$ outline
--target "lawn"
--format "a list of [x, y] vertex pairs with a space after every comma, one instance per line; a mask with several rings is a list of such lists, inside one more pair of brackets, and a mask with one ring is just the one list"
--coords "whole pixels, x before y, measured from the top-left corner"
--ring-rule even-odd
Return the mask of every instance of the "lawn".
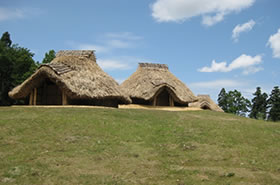
[[246, 185], [255, 184], [280, 184], [280, 123], [260, 121], [217, 112], [203, 111], [174, 112], [150, 110], [133, 110], [106, 108], [74, 108], [0, 107], [0, 184], [115, 184], [173, 184], [178, 185], [201, 184], [225, 185], [232, 184], [242, 184]]

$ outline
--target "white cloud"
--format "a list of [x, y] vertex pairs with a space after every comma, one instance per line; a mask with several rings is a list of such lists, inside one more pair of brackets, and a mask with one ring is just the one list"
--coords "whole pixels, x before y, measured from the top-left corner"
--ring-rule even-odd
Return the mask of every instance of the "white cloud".
[[267, 44], [268, 45], [269, 45], [273, 52], [273, 57], [276, 58], [280, 58], [280, 30], [279, 28], [278, 32], [273, 35], [271, 35]]
[[242, 72], [244, 74], [242, 75], [247, 75], [256, 73], [263, 70], [263, 68], [261, 67], [257, 67], [254, 66], [250, 67], [246, 69]]
[[243, 86], [245, 85], [244, 82], [237, 81], [233, 80], [223, 79], [222, 80], [218, 80], [210, 81], [201, 82], [191, 83], [190, 86], [195, 88], [212, 89], [226, 88], [233, 88]]
[[254, 57], [247, 55], [243, 54], [234, 60], [228, 65], [227, 66], [227, 62], [223, 62], [217, 63], [214, 59], [212, 62], [211, 67], [204, 67], [200, 69], [197, 70], [200, 72], [229, 72], [236, 69], [244, 69], [243, 74], [249, 74], [255, 72], [257, 72], [261, 70], [261, 68], [255, 67], [257, 65], [261, 63], [262, 61], [262, 57], [261, 55], [257, 55]]
[[21, 9], [14, 9], [4, 8], [0, 7], [0, 21], [4, 21], [8, 20], [15, 19], [23, 18], [24, 16], [24, 11]]
[[98, 53], [102, 53], [107, 52], [111, 49], [109, 48], [104, 46], [91, 44], [79, 44], [78, 47], [79, 50], [94, 50]]
[[159, 22], [181, 22], [196, 16], [203, 16], [202, 23], [206, 25], [210, 26], [219, 22], [223, 20], [225, 15], [229, 14], [233, 12], [238, 12], [253, 5], [256, 0], [197, 0], [156, 0], [156, 2], [151, 5], [152, 15], [155, 20]]
[[67, 44], [74, 48], [80, 49], [83, 50], [94, 50], [98, 53], [107, 53], [112, 51], [116, 49], [132, 48], [136, 46], [138, 42], [135, 42], [142, 39], [142, 37], [138, 36], [135, 35], [129, 32], [124, 32], [120, 33], [109, 33], [105, 34], [102, 36], [102, 40], [99, 42], [98, 43], [100, 44], [90, 43], [78, 43], [71, 41], [67, 41]]
[[0, 21], [5, 21], [17, 19], [23, 19], [27, 17], [36, 16], [40, 15], [40, 14], [44, 13], [44, 11], [38, 8], [27, 7], [21, 8], [8, 8], [0, 7]]
[[240, 68], [246, 68], [254, 65], [259, 64], [262, 62], [262, 57], [261, 55], [257, 55], [254, 57], [247, 55], [244, 54], [242, 55], [233, 61], [228, 67], [231, 71], [232, 70]]
[[251, 20], [241, 25], [239, 24], [233, 29], [232, 34], [232, 38], [235, 39], [233, 40], [237, 42], [241, 33], [244, 32], [248, 32], [253, 29], [253, 28], [256, 23], [254, 20]]
[[[229, 90], [237, 89], [240, 90], [244, 88], [244, 87], [248, 87], [249, 83], [243, 80], [222, 79], [217, 79], [219, 80], [208, 81], [196, 82], [189, 84], [189, 86], [192, 90], [194, 92], [197, 94], [209, 94], [212, 99], [212, 100], [216, 101], [219, 93], [222, 88], [226, 88], [227, 92]], [[242, 93], [243, 95], [243, 92]]]
[[79, 43], [72, 41], [67, 41], [66, 43], [74, 49], [85, 50], [95, 50], [97, 54], [98, 53], [102, 53], [101, 58], [97, 57], [97, 62], [102, 69], [107, 71], [122, 70], [127, 70], [131, 69], [136, 66], [138, 65], [136, 64], [144, 60], [142, 60], [136, 57], [126, 56], [115, 55], [115, 57], [109, 57], [109, 55], [111, 56], [114, 51], [118, 49], [128, 48], [132, 48], [136, 46], [138, 41], [144, 38], [137, 36], [129, 32], [123, 32], [121, 33], [108, 33], [101, 36], [102, 40], [97, 43], [99, 44], [91, 43]]
[[98, 60], [97, 61], [97, 62], [102, 69], [107, 70], [123, 70], [130, 69], [130, 65], [124, 62], [116, 60], [110, 59], [100, 59]]
[[226, 13], [220, 12], [222, 13], [218, 13], [214, 16], [212, 16], [206, 15], [208, 16], [203, 16], [202, 24], [209, 26], [211, 26], [223, 20], [224, 18], [224, 14]]
[[261, 87], [262, 91], [263, 92], [270, 93], [272, 88], [273, 88], [273, 84], [265, 83], [267, 84], [259, 84], [259, 82], [245, 79], [234, 79], [236, 80], [228, 79], [218, 79], [218, 80], [199, 82], [197, 82], [189, 84], [189, 86], [192, 90], [198, 94], [210, 94], [213, 101], [217, 100], [219, 92], [223, 88], [227, 89], [225, 90], [227, 91], [231, 91], [235, 89], [241, 92], [244, 97], [250, 99], [254, 98], [252, 94], [256, 91], [256, 87]]
[[127, 48], [131, 47], [131, 43], [130, 43], [126, 41], [114, 39], [112, 40], [107, 41], [108, 46], [110, 46], [112, 48]]
[[197, 70], [200, 72], [226, 72], [228, 71], [227, 67], [227, 63], [226, 62], [222, 62], [218, 63], [214, 60], [213, 59], [211, 66], [212, 67], [204, 67], [200, 69]]
[[110, 38], [117, 39], [132, 40], [141, 40], [142, 38], [142, 37], [132, 34], [134, 33], [128, 32], [120, 32], [118, 33], [109, 33], [105, 34], [105, 37]]
[[[97, 63], [101, 66], [102, 69], [110, 71], [117, 70], [128, 70], [136, 67], [139, 62], [148, 61], [146, 60], [135, 57], [129, 56], [118, 56], [120, 57], [109, 58], [105, 58], [97, 59]], [[151, 61], [150, 59], [149, 61]]]

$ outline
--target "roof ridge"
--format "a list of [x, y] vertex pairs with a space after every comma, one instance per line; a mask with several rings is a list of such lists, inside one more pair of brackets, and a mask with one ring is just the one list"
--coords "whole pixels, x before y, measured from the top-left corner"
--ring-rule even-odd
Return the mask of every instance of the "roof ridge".
[[144, 68], [157, 68], [164, 69], [168, 70], [168, 65], [166, 64], [152, 63], [139, 63], [139, 67]]
[[95, 53], [94, 55], [95, 50], [61, 50], [56, 53], [56, 57], [67, 56], [81, 57], [85, 57], [93, 60], [96, 61]]

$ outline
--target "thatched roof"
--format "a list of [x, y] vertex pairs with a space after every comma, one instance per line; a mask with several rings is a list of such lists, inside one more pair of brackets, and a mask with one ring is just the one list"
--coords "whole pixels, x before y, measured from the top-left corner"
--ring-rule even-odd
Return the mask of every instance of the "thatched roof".
[[167, 65], [163, 64], [143, 63], [139, 63], [138, 69], [126, 80], [121, 84], [121, 88], [126, 91], [127, 94], [132, 98], [138, 98], [146, 100], [151, 100], [155, 95], [158, 90], [164, 87], [168, 88], [170, 92], [171, 92], [173, 96], [175, 101], [184, 104], [196, 101], [198, 99], [187, 86], [173, 75], [169, 70]]
[[131, 101], [129, 97], [122, 91], [117, 82], [100, 68], [96, 62], [95, 56], [93, 51], [61, 51], [57, 53], [57, 54], [55, 59], [49, 64], [44, 64], [39, 67], [35, 73], [21, 84], [8, 93], [10, 97], [16, 99], [23, 98], [29, 95], [32, 89], [38, 86], [45, 78], [49, 78], [53, 82], [58, 85], [59, 88], [64, 90], [67, 96], [73, 99], [118, 99], [120, 103], [130, 103]]
[[191, 107], [195, 107], [204, 108], [206, 107], [211, 110], [221, 112], [225, 112], [213, 101], [212, 100], [209, 95], [199, 95], [197, 96], [199, 100], [198, 101], [198, 102], [191, 103], [189, 106]]

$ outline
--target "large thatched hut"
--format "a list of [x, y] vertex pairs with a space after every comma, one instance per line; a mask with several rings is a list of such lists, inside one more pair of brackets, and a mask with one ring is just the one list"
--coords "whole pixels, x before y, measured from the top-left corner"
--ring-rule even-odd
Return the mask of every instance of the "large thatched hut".
[[198, 101], [190, 104], [190, 107], [196, 107], [206, 110], [211, 110], [220, 112], [224, 112], [210, 97], [209, 95], [198, 95], [197, 98], [198, 96]]
[[157, 106], [188, 106], [188, 104], [197, 100], [197, 98], [187, 86], [173, 75], [169, 70], [167, 65], [163, 64], [143, 63], [139, 63], [138, 69], [126, 80], [121, 84], [121, 88], [129, 95], [132, 100], [133, 105], [134, 104], [150, 105]]
[[28, 99], [30, 105], [96, 105], [117, 107], [120, 104], [125, 104], [131, 102], [130, 98], [122, 91], [117, 82], [100, 68], [96, 62], [94, 51], [84, 50], [75, 51], [69, 50], [67, 51], [59, 51], [57, 54], [55, 59], [49, 64], [44, 64], [39, 67], [35, 73], [21, 84], [8, 93], [10, 97], [16, 99]]

